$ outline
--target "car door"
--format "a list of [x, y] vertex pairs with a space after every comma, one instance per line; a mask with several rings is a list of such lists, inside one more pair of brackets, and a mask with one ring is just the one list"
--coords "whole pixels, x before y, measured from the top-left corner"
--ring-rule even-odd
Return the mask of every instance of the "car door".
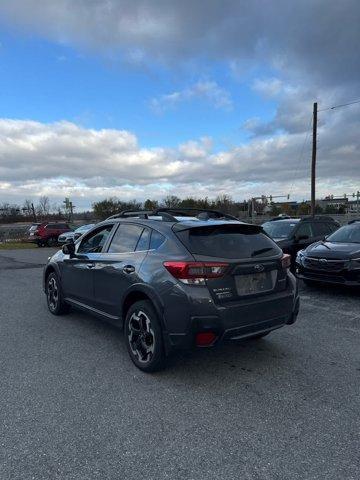
[[313, 231], [311, 222], [307, 221], [305, 222], [300, 222], [294, 234], [294, 240], [295, 238], [294, 247], [294, 254], [310, 245], [310, 244], [314, 242], [313, 237]]
[[94, 308], [95, 304], [93, 271], [95, 266], [95, 262], [106, 245], [114, 224], [106, 224], [88, 233], [75, 248], [75, 257], [66, 256], [61, 264], [62, 287], [65, 298], [75, 303]]
[[132, 284], [140, 282], [139, 271], [142, 263], [148, 251], [150, 234], [150, 229], [141, 225], [124, 222], [119, 225], [112, 238], [106, 251], [102, 252], [97, 258], [95, 262], [94, 272], [94, 290], [95, 294], [96, 308], [114, 319], [120, 318], [121, 314], [121, 307], [123, 294]]

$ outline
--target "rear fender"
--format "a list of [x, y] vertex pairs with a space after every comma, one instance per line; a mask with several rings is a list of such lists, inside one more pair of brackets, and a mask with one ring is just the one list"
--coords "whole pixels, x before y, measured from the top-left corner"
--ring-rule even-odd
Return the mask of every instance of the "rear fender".
[[[140, 293], [146, 295], [151, 302], [157, 314], [161, 324], [163, 336], [165, 351], [166, 355], [168, 355], [171, 349], [168, 332], [166, 326], [164, 319], [164, 305], [162, 300], [160, 296], [154, 288], [148, 285], [142, 284], [133, 284], [130, 288], [125, 291], [121, 303], [122, 313], [125, 309], [127, 299], [133, 294]], [[122, 327], [124, 327], [125, 316], [122, 314]]]

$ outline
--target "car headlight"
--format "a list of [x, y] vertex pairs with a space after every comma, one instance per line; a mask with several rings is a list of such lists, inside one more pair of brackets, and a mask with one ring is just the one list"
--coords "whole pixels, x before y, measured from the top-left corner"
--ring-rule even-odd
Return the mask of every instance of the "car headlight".
[[297, 262], [301, 263], [301, 261], [304, 256], [303, 250], [301, 250], [297, 252], [296, 259]]

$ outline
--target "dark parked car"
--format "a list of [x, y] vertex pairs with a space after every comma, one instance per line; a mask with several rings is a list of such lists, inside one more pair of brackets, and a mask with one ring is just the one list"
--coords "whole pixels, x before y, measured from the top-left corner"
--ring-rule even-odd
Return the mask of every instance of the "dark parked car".
[[50, 247], [57, 245], [58, 238], [60, 234], [67, 232], [72, 230], [67, 223], [55, 222], [42, 222], [44, 223], [34, 225], [35, 228], [31, 227], [29, 231], [28, 241], [35, 243], [40, 247], [42, 247], [46, 245]]
[[309, 284], [315, 282], [319, 282], [341, 284], [351, 286], [360, 286], [360, 220], [350, 222], [349, 224], [340, 228], [335, 232], [327, 237], [324, 241], [316, 242], [298, 253], [296, 261], [296, 268], [297, 276]]
[[298, 251], [303, 249], [315, 242], [324, 239], [326, 235], [331, 233], [338, 229], [339, 225], [333, 218], [325, 216], [317, 216], [313, 217], [295, 218], [287, 217], [289, 218], [278, 217], [265, 223], [262, 225], [265, 231], [279, 246], [283, 251], [291, 256], [292, 269], [295, 265], [296, 255]]
[[124, 328], [126, 344], [131, 358], [137, 367], [145, 371], [155, 371], [163, 365], [166, 355], [174, 350], [192, 347], [210, 347], [221, 341], [263, 337], [273, 330], [295, 322], [300, 306], [296, 279], [289, 271], [289, 258], [258, 226], [242, 223], [219, 212], [201, 212], [200, 218], [183, 218], [184, 211], [162, 210], [154, 212], [124, 212], [97, 225], [75, 243], [67, 244], [50, 259], [44, 270], [44, 287], [50, 312], [56, 315], [65, 313], [70, 306], [78, 307]]

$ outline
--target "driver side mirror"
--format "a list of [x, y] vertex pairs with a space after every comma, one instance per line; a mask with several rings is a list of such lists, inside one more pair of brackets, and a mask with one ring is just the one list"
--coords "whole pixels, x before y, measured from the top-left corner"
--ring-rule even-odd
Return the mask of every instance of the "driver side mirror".
[[69, 255], [70, 257], [71, 258], [75, 256], [75, 245], [72, 239], [62, 247], [62, 251], [65, 255]]

